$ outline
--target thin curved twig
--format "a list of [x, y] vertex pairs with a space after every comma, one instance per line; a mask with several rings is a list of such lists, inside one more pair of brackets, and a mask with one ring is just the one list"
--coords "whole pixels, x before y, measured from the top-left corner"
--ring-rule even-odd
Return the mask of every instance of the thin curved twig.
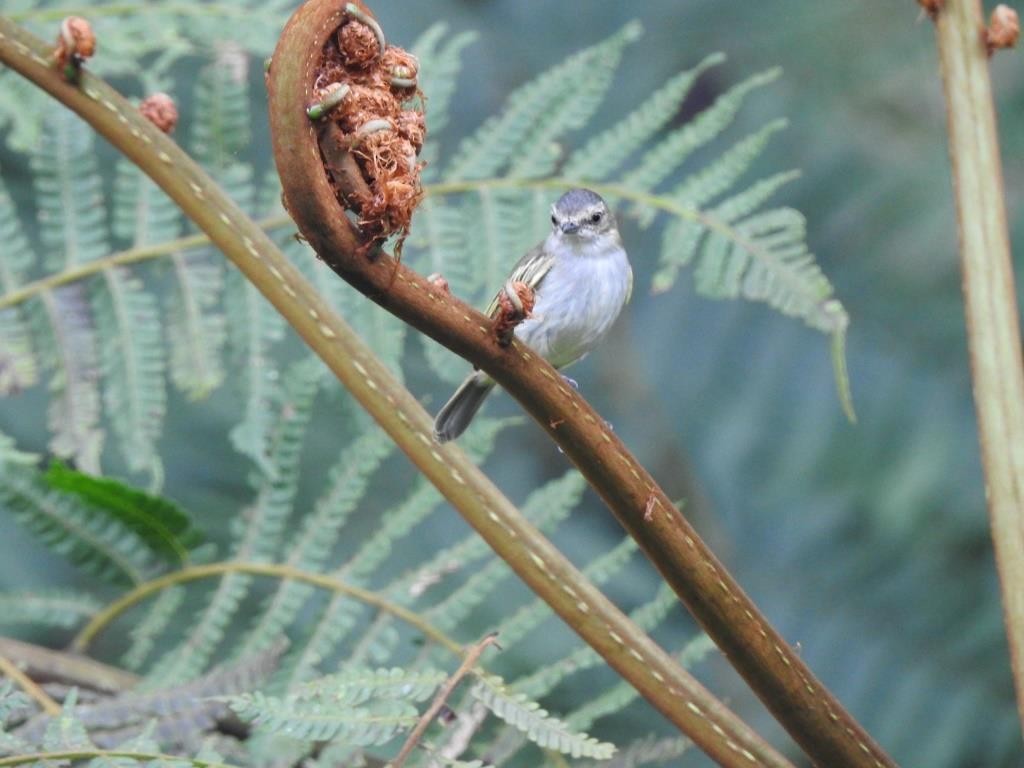
[[111, 603], [93, 617], [80, 631], [72, 643], [72, 650], [84, 653], [95, 637], [116, 618], [151, 595], [175, 585], [232, 573], [241, 573], [272, 577], [304, 583], [350, 597], [394, 616], [420, 631], [429, 639], [457, 655], [462, 655], [462, 646], [413, 611], [389, 600], [370, 590], [352, 585], [327, 575], [305, 571], [283, 564], [228, 561], [189, 567], [174, 571], [138, 585]]

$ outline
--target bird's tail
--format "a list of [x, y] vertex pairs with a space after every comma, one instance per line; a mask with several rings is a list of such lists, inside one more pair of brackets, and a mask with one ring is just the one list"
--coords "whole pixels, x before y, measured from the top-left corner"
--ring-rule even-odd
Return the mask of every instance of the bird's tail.
[[436, 416], [433, 431], [435, 439], [443, 443], [455, 439], [463, 433], [495, 385], [494, 381], [482, 373], [478, 372], [468, 376]]

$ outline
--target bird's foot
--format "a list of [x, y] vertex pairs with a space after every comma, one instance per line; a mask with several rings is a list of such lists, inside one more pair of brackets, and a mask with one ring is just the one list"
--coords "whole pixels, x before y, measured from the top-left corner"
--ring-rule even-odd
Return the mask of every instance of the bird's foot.
[[575, 390], [579, 391], [580, 387], [577, 381], [563, 374], [562, 376], [563, 380]]

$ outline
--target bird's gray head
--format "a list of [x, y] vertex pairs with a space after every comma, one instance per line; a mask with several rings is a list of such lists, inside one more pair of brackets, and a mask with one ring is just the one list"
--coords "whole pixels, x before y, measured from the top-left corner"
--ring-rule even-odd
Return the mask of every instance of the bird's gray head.
[[551, 220], [555, 234], [590, 240], [615, 231], [616, 227], [614, 217], [604, 200], [595, 192], [582, 188], [576, 188], [570, 190], [561, 196], [552, 207]]

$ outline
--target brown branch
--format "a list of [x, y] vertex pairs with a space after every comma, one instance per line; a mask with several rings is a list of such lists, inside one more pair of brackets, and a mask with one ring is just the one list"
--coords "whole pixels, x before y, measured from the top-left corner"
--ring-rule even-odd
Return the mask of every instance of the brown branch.
[[971, 371], [988, 507], [1004, 604], [1004, 610], [1019, 713], [1024, 723], [1024, 381], [1016, 295], [1008, 230], [997, 131], [980, 0], [946, 0], [934, 15], [947, 109], [949, 137], [959, 235]]
[[30, 676], [41, 683], [53, 682], [97, 691], [109, 694], [116, 694], [134, 687], [139, 680], [136, 675], [77, 654], [57, 651], [5, 637], [0, 637], [0, 654], [25, 668]]
[[[186, 153], [135, 112], [132, 104], [102, 81], [84, 70], [78, 87], [62, 81], [51, 64], [47, 45], [0, 15], [0, 62], [39, 86], [82, 117], [156, 182], [283, 316], [354, 397], [511, 569], [651, 704], [722, 766], [791, 768], [791, 764], [713, 696], [603, 595], [534, 527], [457, 447], [431, 443], [432, 420], [414, 397], [319, 295], [267, 236], [234, 204]], [[316, 155], [315, 136], [301, 134], [297, 145]], [[300, 63], [278, 58], [271, 71], [287, 72]], [[443, 291], [430, 284], [427, 288], [438, 297]], [[336, 205], [330, 216], [344, 219]]]
[[488, 319], [451, 295], [438, 291], [422, 277], [384, 254], [371, 260], [359, 255], [359, 242], [339, 206], [325, 174], [314, 131], [303, 109], [314, 98], [313, 85], [322, 47], [343, 18], [343, 9], [328, 0], [309, 0], [289, 20], [275, 52], [269, 81], [271, 127], [275, 157], [289, 211], [305, 237], [327, 264], [352, 285], [397, 316], [487, 372], [524, 406], [576, 465], [740, 673], [813, 760], [824, 766], [892, 766], [893, 762], [823, 686], [783, 638], [770, 625], [665, 494], [594, 410], [546, 363], [517, 342], [505, 349], [495, 342]]
[[429, 726], [433, 721], [461, 681], [470, 673], [484, 651], [489, 646], [496, 643], [498, 633], [491, 633], [483, 638], [468, 650], [460, 666], [440, 688], [428, 709], [422, 715], [414, 728], [410, 733], [397, 756], [388, 764], [389, 768], [401, 768], [417, 745]]

